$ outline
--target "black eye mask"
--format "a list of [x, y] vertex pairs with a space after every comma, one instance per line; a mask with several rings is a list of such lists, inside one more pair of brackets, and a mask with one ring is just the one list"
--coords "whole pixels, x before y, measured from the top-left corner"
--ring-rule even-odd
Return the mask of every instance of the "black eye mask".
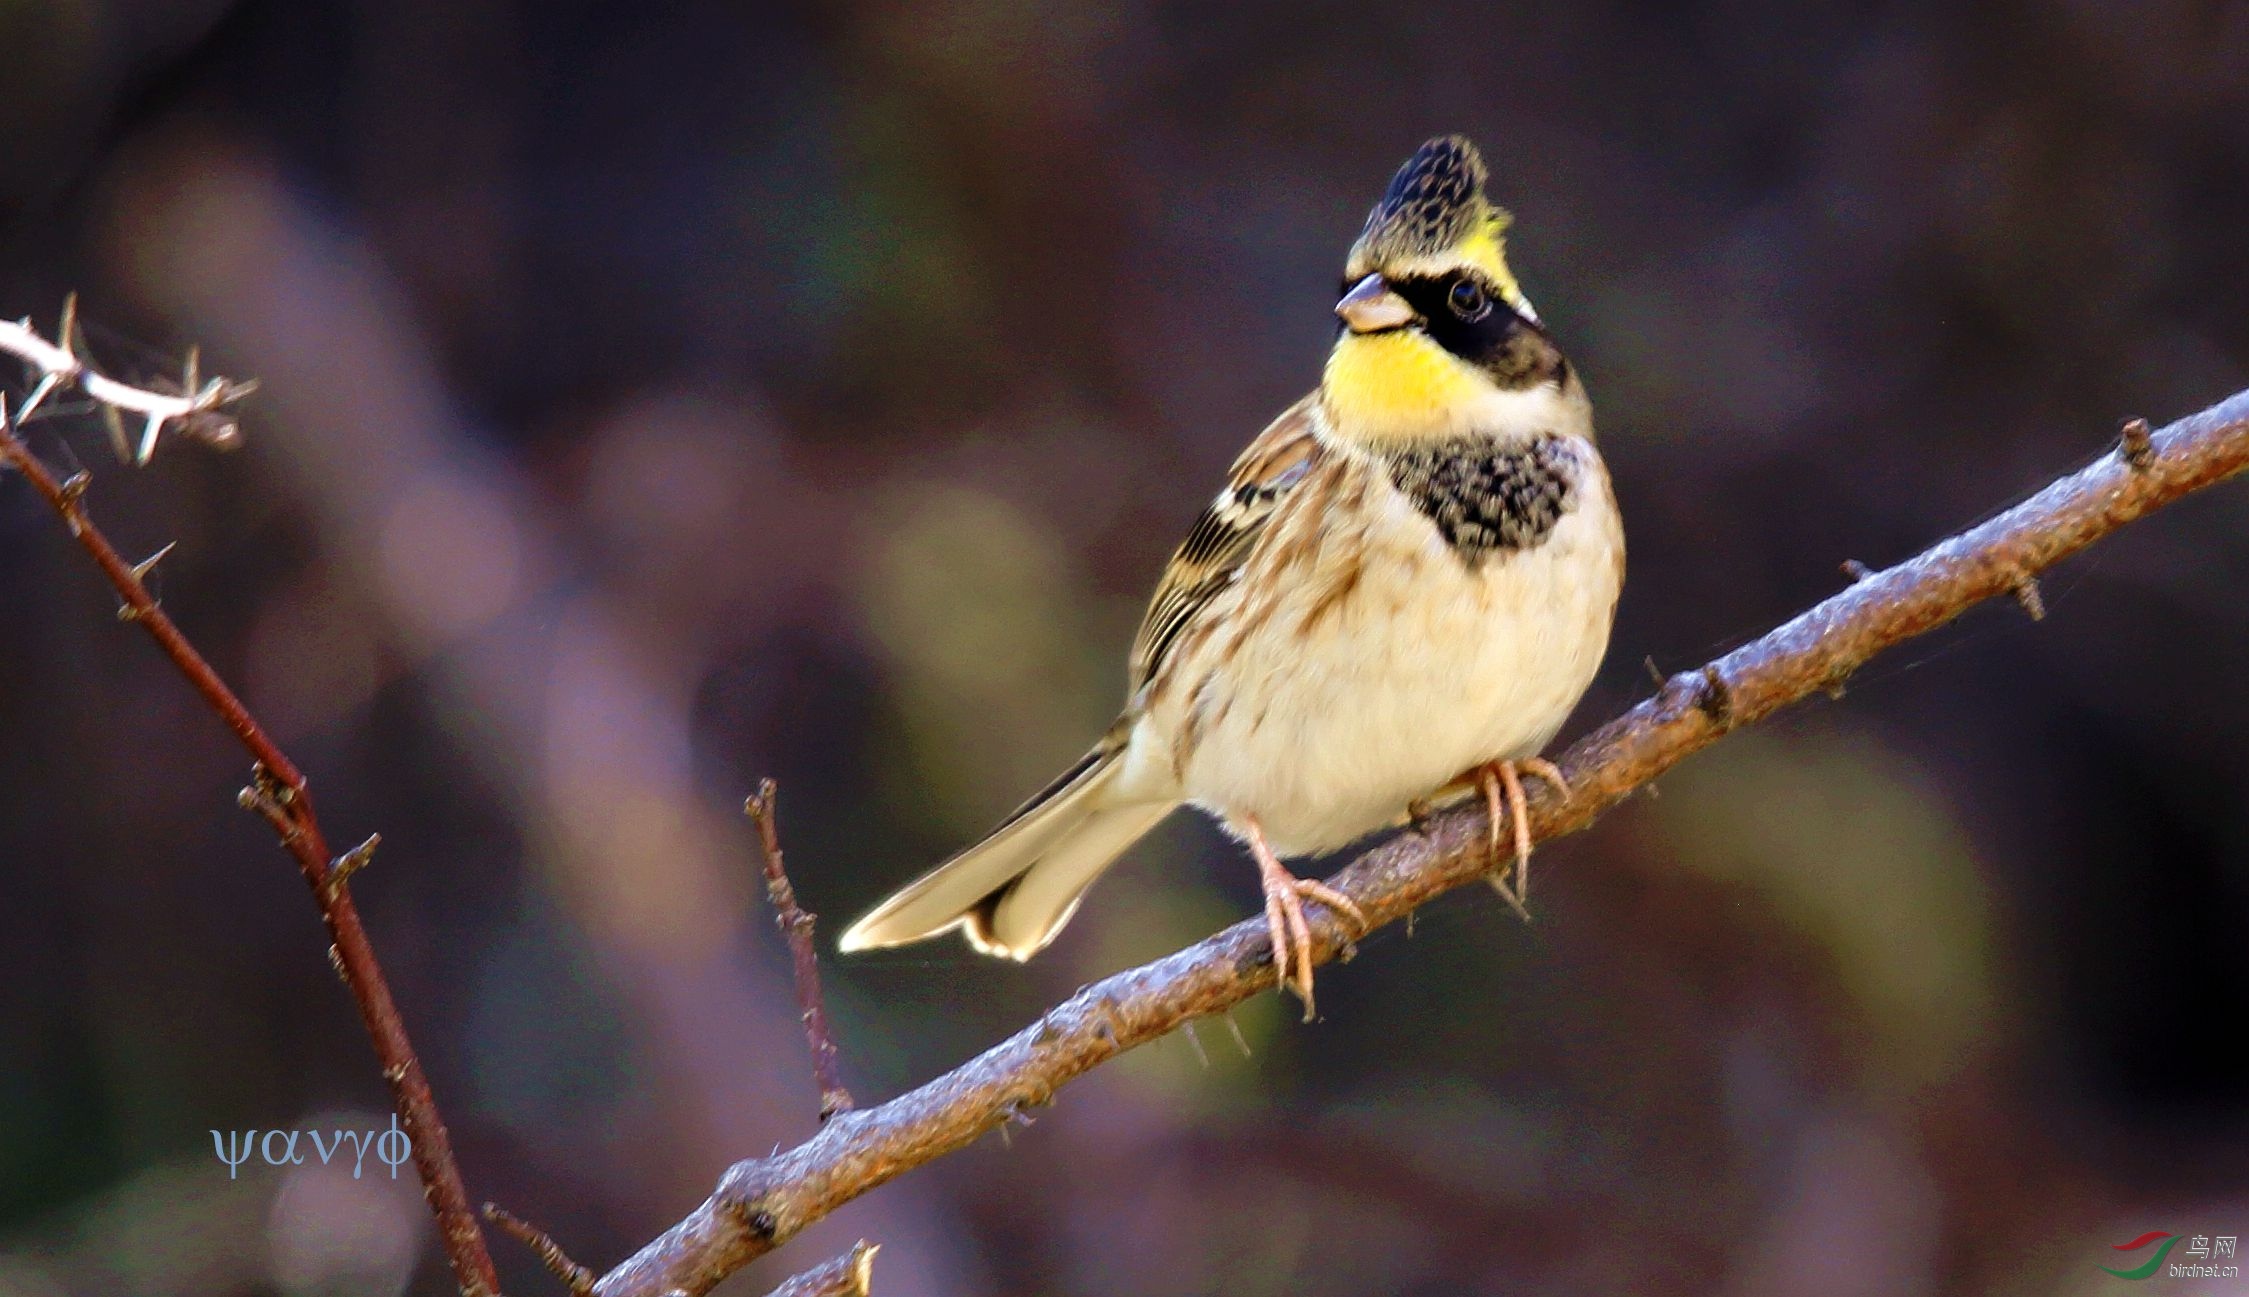
[[1426, 333], [1448, 352], [1489, 372], [1500, 386], [1513, 390], [1561, 380], [1567, 365], [1540, 327], [1513, 309], [1499, 293], [1473, 275], [1460, 272], [1443, 276], [1404, 278], [1390, 281], [1391, 288], [1421, 315]]

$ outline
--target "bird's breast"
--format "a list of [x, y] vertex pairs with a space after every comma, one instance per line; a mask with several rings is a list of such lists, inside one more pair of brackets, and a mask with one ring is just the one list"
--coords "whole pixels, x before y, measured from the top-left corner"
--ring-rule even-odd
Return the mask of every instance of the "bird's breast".
[[1153, 699], [1146, 725], [1168, 740], [1182, 792], [1237, 825], [1253, 815], [1276, 848], [1289, 854], [1335, 849], [1392, 821], [1407, 804], [1481, 762], [1534, 754], [1550, 740], [1589, 683], [1604, 653], [1621, 581], [1621, 531], [1599, 459], [1582, 439], [1553, 438], [1551, 446], [1503, 456], [1435, 458], [1402, 471], [1370, 457], [1345, 460], [1290, 500], [1178, 669], [1174, 685]]

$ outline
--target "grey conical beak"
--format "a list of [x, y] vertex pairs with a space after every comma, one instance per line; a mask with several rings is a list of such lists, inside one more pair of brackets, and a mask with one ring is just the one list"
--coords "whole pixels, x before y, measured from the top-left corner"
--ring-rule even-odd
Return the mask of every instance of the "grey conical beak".
[[1354, 334], [1369, 334], [1399, 328], [1414, 322], [1417, 316], [1412, 307], [1394, 291], [1380, 273], [1369, 273], [1340, 299], [1335, 308], [1337, 314]]

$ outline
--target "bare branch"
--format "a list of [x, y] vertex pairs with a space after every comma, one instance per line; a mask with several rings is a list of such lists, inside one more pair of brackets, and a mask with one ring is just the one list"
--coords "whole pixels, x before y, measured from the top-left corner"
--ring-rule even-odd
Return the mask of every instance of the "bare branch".
[[778, 834], [775, 806], [778, 786], [768, 777], [743, 807], [758, 831], [768, 899], [775, 912], [775, 921], [791, 950], [794, 981], [820, 1098], [819, 1118], [823, 1123], [854, 1106], [853, 1099], [840, 1082], [838, 1054], [826, 1014], [819, 976], [815, 937], [815, 916], [801, 908], [786, 874]]
[[[121, 600], [120, 617], [140, 625], [254, 759], [253, 776], [241, 802], [267, 819], [310, 887], [332, 941], [331, 960], [361, 1012], [405, 1132], [459, 1290], [468, 1297], [497, 1297], [498, 1282], [477, 1219], [470, 1209], [443, 1121], [345, 881], [371, 855], [375, 838], [334, 863], [303, 775], [149, 594], [143, 578], [147, 565], [127, 562], [92, 522], [83, 503], [89, 480], [83, 472], [59, 482], [27, 448], [0, 401], [0, 464], [20, 470], [106, 576]], [[62, 372], [99, 401], [148, 415], [151, 438], [166, 424], [213, 411], [247, 389], [238, 384], [211, 386], [177, 410], [155, 394], [116, 385], [82, 367], [69, 370], [47, 369], [50, 378]], [[0, 324], [0, 348], [16, 352], [28, 339], [45, 347], [25, 325]], [[76, 366], [66, 350], [45, 360]]]
[[[2249, 467], [2249, 391], [2140, 440], [2129, 434], [2109, 453], [2021, 504], [1890, 569], [1851, 573], [1855, 583], [1795, 619], [1702, 668], [1670, 677], [1657, 694], [1575, 744], [1559, 762], [1573, 794], [1565, 799], [1541, 785], [1530, 806], [1539, 840], [1570, 833], [1699, 749], [1815, 692], [1834, 690], [1876, 653], [1947, 623], [1980, 601], [2015, 591], [2052, 564], [2157, 508]], [[843, 1113], [794, 1150], [733, 1165], [703, 1205], [597, 1282], [598, 1297], [655, 1297], [675, 1290], [694, 1297], [844, 1203], [908, 1170], [965, 1146], [1104, 1061], [1205, 1015], [1218, 1013], [1275, 984], [1264, 922], [1253, 918], [1157, 962], [1091, 984], [1012, 1037], [943, 1076], [875, 1108]], [[1404, 834], [1362, 855], [1328, 881], [1352, 898], [1376, 926], [1399, 920], [1444, 892], [1482, 878], [1488, 869], [1484, 812], [1472, 803], [1432, 818], [1422, 835]], [[1315, 960], [1331, 959], [1350, 937], [1324, 912], [1314, 925]]]

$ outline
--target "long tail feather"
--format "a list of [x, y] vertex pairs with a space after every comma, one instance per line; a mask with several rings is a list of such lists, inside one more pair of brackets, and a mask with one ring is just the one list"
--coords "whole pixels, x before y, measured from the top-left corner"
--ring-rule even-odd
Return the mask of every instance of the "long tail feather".
[[1170, 813], [1174, 806], [1158, 803], [1144, 803], [1095, 811], [1050, 845], [1037, 861], [1003, 888], [989, 895], [966, 918], [964, 930], [972, 945], [984, 953], [1021, 960], [1027, 959], [1057, 936], [1093, 883], [1120, 855]]
[[840, 938], [843, 952], [907, 944], [962, 926], [972, 944], [985, 953], [1025, 960], [1049, 942], [1067, 921], [1084, 892], [1112, 861], [1174, 808], [1166, 803], [1114, 803], [1110, 798], [1121, 749], [1105, 742], [1007, 819], [995, 832], [907, 885], [853, 925]]

